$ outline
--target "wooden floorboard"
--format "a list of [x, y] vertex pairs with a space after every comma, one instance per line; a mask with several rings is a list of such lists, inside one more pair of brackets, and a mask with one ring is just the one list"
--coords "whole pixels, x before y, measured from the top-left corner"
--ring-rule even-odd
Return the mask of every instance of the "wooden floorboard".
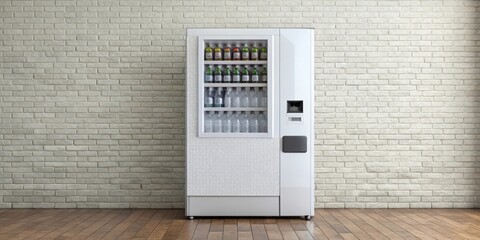
[[198, 239], [270, 239], [274, 240], [283, 239], [287, 240], [316, 239], [408, 239], [480, 239], [480, 210], [476, 209], [316, 209], [316, 213], [310, 222], [299, 218], [196, 218], [192, 220], [186, 220], [184, 210], [172, 209], [0, 209], [0, 239], [133, 239], [137, 240], [154, 239], [181, 239], [185, 240]]

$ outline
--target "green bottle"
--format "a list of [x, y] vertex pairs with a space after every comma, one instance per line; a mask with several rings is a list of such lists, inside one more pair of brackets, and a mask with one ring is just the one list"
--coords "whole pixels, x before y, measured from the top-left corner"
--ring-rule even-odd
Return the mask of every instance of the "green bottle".
[[266, 67], [264, 67], [261, 73], [261, 81], [263, 82], [267, 82], [268, 78], [267, 74], [267, 70]]
[[236, 66], [235, 65], [233, 72], [232, 82], [237, 83], [241, 82], [240, 81], [240, 72], [238, 67]]
[[250, 59], [253, 60], [258, 60], [258, 47], [257, 49], [256, 44], [253, 44], [253, 46], [251, 50], [251, 55]]
[[212, 83], [213, 81], [213, 75], [212, 68], [209, 66], [208, 66], [205, 73], [205, 83]]
[[231, 81], [231, 71], [229, 67], [226, 67], [224, 71], [223, 82], [228, 83], [232, 82]]
[[247, 67], [244, 67], [243, 71], [242, 69], [242, 82], [248, 82], [250, 81], [249, 70], [248, 71]]
[[267, 60], [267, 48], [264, 46], [262, 46], [260, 50], [260, 60]]
[[259, 81], [259, 74], [257, 70], [256, 66], [255, 66], [252, 71], [252, 75], [251, 80], [253, 83], [258, 83]]
[[223, 76], [222, 75], [222, 71], [220, 66], [217, 66], [215, 70], [215, 74], [214, 81], [216, 83], [221, 83], [222, 81]]
[[244, 45], [241, 51], [242, 53], [242, 60], [249, 60], [250, 58], [250, 54], [247, 44], [244, 44]]

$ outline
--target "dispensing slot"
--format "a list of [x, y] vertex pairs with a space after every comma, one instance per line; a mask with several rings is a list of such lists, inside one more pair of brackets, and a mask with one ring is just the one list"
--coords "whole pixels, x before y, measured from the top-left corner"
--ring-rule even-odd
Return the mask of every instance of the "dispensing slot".
[[287, 103], [287, 113], [303, 113], [303, 101], [301, 100], [288, 100]]
[[282, 141], [282, 151], [285, 153], [306, 153], [307, 151], [307, 137], [305, 136], [283, 136]]

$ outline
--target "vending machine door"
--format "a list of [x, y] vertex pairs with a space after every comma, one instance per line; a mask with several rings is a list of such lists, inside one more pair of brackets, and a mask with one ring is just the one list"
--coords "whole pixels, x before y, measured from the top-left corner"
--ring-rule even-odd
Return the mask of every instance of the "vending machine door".
[[[278, 109], [279, 78], [279, 29], [187, 29], [186, 108], [186, 216], [279, 216], [280, 206], [280, 143]], [[208, 105], [204, 95], [211, 91], [223, 91], [229, 88], [254, 91], [266, 88], [268, 99], [268, 106], [253, 106], [228, 107], [223, 105], [213, 106]], [[245, 43], [251, 45], [256, 42], [268, 45], [268, 58], [260, 60], [214, 60], [205, 58], [205, 49], [207, 45], [241, 44]], [[253, 132], [212, 131], [211, 124], [212, 115], [216, 115], [217, 119], [224, 118], [227, 114], [246, 113], [251, 115], [262, 114], [267, 115], [268, 125], [266, 130]], [[206, 78], [208, 68], [219, 69], [219, 72], [228, 68], [232, 69], [237, 66], [242, 69], [246, 68], [249, 72], [256, 66], [265, 66], [268, 70], [268, 80], [261, 82], [208, 82], [211, 78]]]

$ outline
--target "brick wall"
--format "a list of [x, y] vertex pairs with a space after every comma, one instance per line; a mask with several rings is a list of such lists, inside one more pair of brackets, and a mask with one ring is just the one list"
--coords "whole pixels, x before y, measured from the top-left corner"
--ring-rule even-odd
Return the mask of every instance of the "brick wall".
[[315, 28], [316, 93], [316, 207], [480, 207], [480, 156], [479, 152], [480, 122], [480, 0], [416, 1], [298, 1], [237, 1], [56, 0], [1, 0], [0, 7], [0, 207], [80, 207], [159, 207], [164, 208], [183, 207], [184, 183], [184, 40], [187, 27], [302, 27]]

